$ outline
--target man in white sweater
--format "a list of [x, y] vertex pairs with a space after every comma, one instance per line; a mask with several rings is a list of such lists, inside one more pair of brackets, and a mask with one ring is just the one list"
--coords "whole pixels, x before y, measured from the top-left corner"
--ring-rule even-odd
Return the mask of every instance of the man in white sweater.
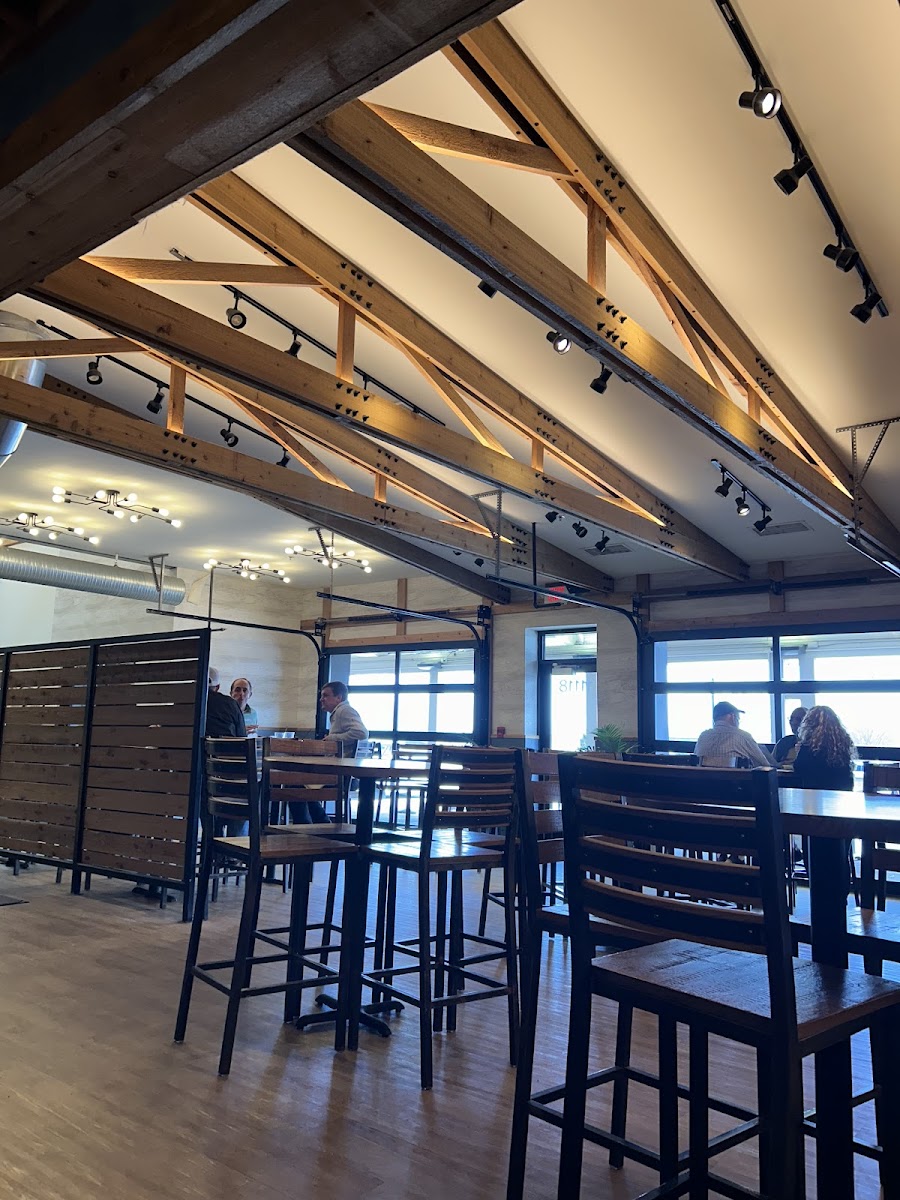
[[345, 683], [338, 681], [332, 681], [323, 686], [320, 695], [320, 706], [331, 717], [327, 737], [334, 740], [359, 742], [368, 739], [368, 732], [358, 712], [347, 702], [348, 690]]

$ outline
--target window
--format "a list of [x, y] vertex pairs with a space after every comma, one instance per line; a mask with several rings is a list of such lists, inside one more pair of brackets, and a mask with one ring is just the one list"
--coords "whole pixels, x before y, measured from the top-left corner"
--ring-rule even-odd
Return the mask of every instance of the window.
[[745, 711], [740, 723], [760, 742], [772, 743], [789, 729], [788, 717], [794, 708], [827, 705], [836, 710], [858, 747], [874, 757], [893, 755], [900, 744], [900, 630], [829, 633], [790, 633], [759, 636], [664, 640], [653, 644], [653, 713], [657, 746], [693, 744], [699, 732], [712, 723], [712, 705], [725, 698]]
[[538, 728], [541, 747], [562, 751], [578, 750], [586, 740], [592, 743], [592, 734], [597, 722], [597, 674], [596, 670], [597, 638], [596, 628], [545, 631], [540, 634], [539, 657], [539, 701]]
[[464, 646], [427, 645], [411, 648], [333, 653], [329, 656], [329, 678], [345, 680], [351, 692], [350, 701], [358, 710], [372, 738], [390, 741], [471, 742], [476, 740], [475, 711], [476, 652], [470, 643]]

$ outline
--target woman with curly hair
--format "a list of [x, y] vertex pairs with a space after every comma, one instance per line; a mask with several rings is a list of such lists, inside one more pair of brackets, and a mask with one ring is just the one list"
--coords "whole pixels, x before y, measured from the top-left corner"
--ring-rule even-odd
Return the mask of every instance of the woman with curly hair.
[[856, 751], [853, 742], [834, 710], [827, 706], [814, 706], [808, 711], [798, 731], [799, 748], [793, 766], [797, 786], [803, 788], [842, 790], [853, 791], [853, 759]]

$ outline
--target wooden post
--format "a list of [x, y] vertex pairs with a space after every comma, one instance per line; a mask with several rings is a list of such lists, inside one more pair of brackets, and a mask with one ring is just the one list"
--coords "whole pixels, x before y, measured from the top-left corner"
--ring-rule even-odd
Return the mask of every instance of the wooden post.
[[166, 428], [168, 432], [180, 435], [184, 432], [186, 373], [184, 368], [172, 364], [170, 372], [169, 397], [166, 418]]

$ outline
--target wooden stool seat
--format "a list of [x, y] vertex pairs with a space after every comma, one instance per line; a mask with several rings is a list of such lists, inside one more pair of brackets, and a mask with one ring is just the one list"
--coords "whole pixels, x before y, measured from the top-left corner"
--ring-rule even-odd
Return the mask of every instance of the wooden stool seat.
[[[642, 1007], [680, 1013], [699, 1012], [713, 1034], [719, 1022], [733, 1039], [738, 1028], [747, 1030], [747, 1041], [754, 1044], [773, 1033], [766, 959], [740, 951], [677, 940], [668, 940], [592, 960], [594, 981], [602, 984], [604, 994], [614, 997], [619, 985], [625, 984], [630, 1000], [639, 995]], [[816, 1050], [848, 1036], [847, 1026], [863, 1025], [876, 1013], [900, 1002], [900, 985], [864, 974], [818, 964], [808, 960], [793, 960], [798, 1039], [808, 1054], [807, 1043], [815, 1043]]]

